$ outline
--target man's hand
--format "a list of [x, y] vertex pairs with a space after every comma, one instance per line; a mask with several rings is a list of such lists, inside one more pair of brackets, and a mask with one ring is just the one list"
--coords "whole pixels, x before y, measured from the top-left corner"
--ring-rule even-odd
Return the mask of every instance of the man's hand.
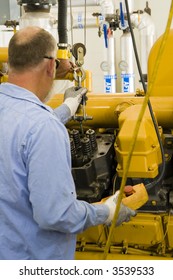
[[59, 59], [60, 61], [59, 67], [57, 68], [56, 73], [56, 79], [61, 79], [65, 78], [67, 74], [71, 73], [72, 74], [74, 70], [73, 70], [75, 65], [68, 59]]
[[[116, 226], [118, 226], [122, 224], [124, 222], [128, 222], [130, 220], [131, 216], [135, 216], [136, 215], [136, 211], [133, 210], [126, 206], [121, 203], [116, 224]], [[113, 195], [111, 196], [103, 203], [108, 206], [110, 212], [108, 217], [105, 223], [106, 225], [110, 226], [112, 222], [116, 208], [117, 201], [118, 199], [119, 191], [118, 191]]]
[[87, 91], [87, 89], [85, 88], [80, 87], [82, 88], [80, 88], [72, 87], [68, 89], [65, 92], [64, 97], [64, 101], [63, 103], [67, 105], [70, 110], [71, 114], [71, 118], [75, 114], [78, 108], [83, 96], [86, 95]]

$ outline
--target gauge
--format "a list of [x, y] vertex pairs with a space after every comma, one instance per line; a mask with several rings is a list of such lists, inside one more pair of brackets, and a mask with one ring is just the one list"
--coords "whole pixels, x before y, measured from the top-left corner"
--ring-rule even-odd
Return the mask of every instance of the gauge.
[[123, 61], [120, 61], [118, 65], [121, 70], [124, 71], [127, 69], [128, 65], [126, 61], [122, 60]]
[[103, 61], [100, 65], [100, 67], [102, 71], [107, 72], [109, 69], [109, 65], [107, 61]]

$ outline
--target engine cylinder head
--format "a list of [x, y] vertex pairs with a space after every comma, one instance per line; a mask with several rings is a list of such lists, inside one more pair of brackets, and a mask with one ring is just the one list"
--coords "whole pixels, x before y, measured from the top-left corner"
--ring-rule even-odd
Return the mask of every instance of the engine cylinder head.
[[76, 157], [76, 153], [77, 155], [76, 150], [74, 140], [73, 138], [70, 138], [70, 142], [71, 152], [72, 158]]
[[86, 136], [90, 139], [92, 150], [93, 151], [97, 150], [97, 146], [96, 135], [95, 131], [92, 129], [88, 129], [86, 132]]
[[83, 154], [85, 156], [91, 157], [92, 153], [92, 149], [91, 145], [90, 140], [88, 137], [84, 137], [81, 141]]
[[78, 130], [74, 129], [70, 131], [70, 138], [73, 138], [76, 149], [79, 150], [81, 149], [81, 145], [80, 134]]

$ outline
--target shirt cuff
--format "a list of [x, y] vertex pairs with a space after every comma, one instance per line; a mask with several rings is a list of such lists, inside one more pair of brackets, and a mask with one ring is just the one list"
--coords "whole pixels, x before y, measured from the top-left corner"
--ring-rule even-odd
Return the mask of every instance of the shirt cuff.
[[96, 205], [92, 204], [96, 207], [97, 219], [97, 224], [95, 225], [103, 224], [105, 223], [109, 215], [109, 209], [107, 205], [101, 204], [94, 204]]

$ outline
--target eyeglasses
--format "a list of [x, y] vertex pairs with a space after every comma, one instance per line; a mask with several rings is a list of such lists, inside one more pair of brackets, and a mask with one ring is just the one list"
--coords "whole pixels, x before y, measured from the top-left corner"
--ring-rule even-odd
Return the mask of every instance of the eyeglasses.
[[[59, 67], [60, 61], [61, 60], [55, 59], [56, 67], [56, 69]], [[54, 59], [54, 57], [48, 56], [44, 56], [44, 58], [49, 59]]]

